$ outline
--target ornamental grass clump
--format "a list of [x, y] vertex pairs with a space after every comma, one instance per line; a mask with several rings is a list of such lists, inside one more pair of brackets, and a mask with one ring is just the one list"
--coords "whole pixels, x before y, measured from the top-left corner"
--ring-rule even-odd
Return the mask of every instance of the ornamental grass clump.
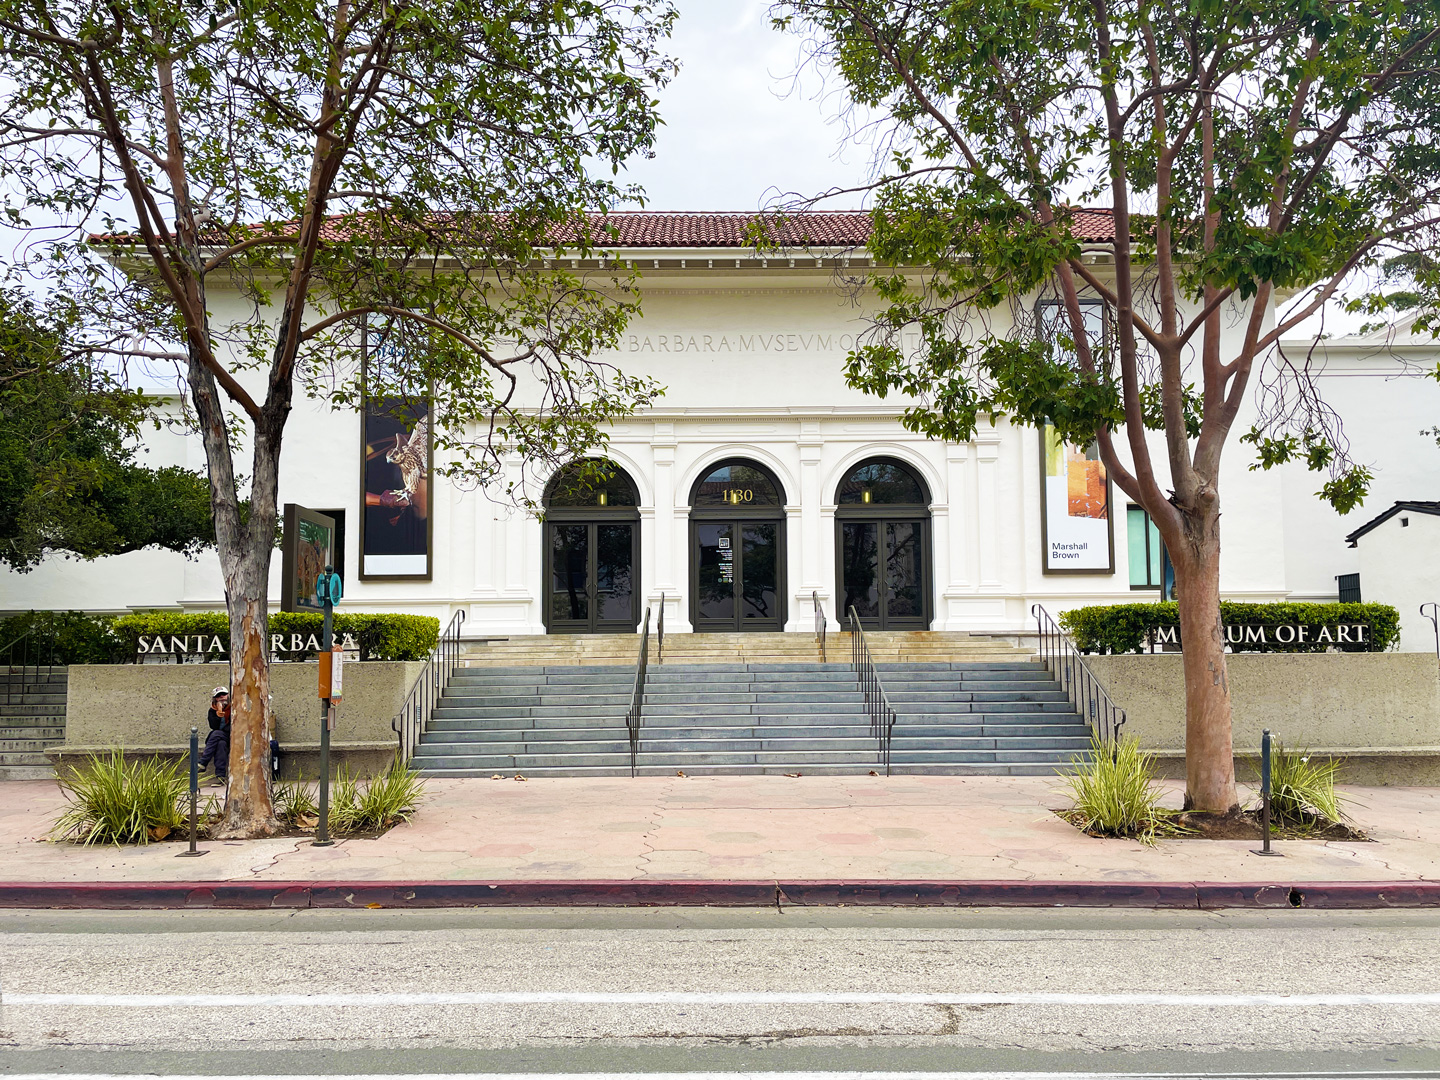
[[278, 783], [272, 791], [272, 804], [277, 818], [288, 825], [294, 827], [312, 826], [318, 822], [319, 809], [317, 792], [302, 781]]
[[1168, 826], [1172, 813], [1158, 804], [1162, 794], [1155, 786], [1153, 756], [1140, 751], [1137, 738], [1123, 737], [1111, 744], [1092, 733], [1089, 758], [1076, 759], [1074, 770], [1066, 777], [1074, 804], [1073, 821], [1088, 833], [1103, 836], [1136, 838], [1145, 843], [1154, 843], [1158, 832]]
[[331, 826], [335, 832], [358, 832], [377, 831], [409, 819], [413, 814], [423, 793], [424, 781], [417, 772], [397, 760], [386, 770], [368, 782], [363, 791], [347, 766], [340, 771], [332, 785], [330, 815]]
[[142, 844], [162, 839], [186, 826], [188, 819], [188, 778], [182, 760], [167, 762], [155, 757], [126, 761], [123, 750], [117, 749], [82, 766], [71, 766], [63, 770], [57, 780], [70, 802], [51, 827], [50, 838], [88, 844]]
[[[1272, 818], [1276, 824], [1300, 828], [1333, 826], [1348, 818], [1341, 805], [1342, 799], [1335, 787], [1342, 762], [1332, 758], [1313, 757], [1308, 750], [1288, 750], [1277, 740], [1273, 746], [1271, 760], [1271, 806]], [[1261, 764], [1258, 760], [1250, 763], [1259, 782]]]

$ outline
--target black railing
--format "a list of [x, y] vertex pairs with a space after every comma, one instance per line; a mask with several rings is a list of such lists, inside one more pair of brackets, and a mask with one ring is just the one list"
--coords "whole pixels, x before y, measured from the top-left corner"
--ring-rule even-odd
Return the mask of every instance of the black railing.
[[879, 758], [886, 775], [890, 775], [891, 745], [896, 716], [881, 682], [856, 611], [853, 605], [848, 612], [852, 651], [852, 663], [870, 722], [871, 733], [878, 741]]
[[401, 762], [408, 762], [426, 729], [431, 713], [438, 702], [460, 657], [460, 628], [466, 619], [463, 609], [456, 611], [431, 653], [424, 668], [413, 685], [405, 703], [392, 721], [392, 729], [396, 732], [399, 744], [399, 757]]
[[31, 612], [30, 628], [0, 649], [0, 669], [5, 675], [5, 703], [9, 705], [26, 703], [28, 693], [42, 681], [42, 673], [47, 676], [51, 667], [61, 666], [53, 613]]
[[1420, 605], [1419, 612], [1421, 616], [1431, 621], [1434, 632], [1437, 662], [1440, 662], [1440, 606], [1433, 602], [1428, 602]]
[[648, 650], [650, 629], [651, 609], [647, 606], [641, 634], [631, 706], [626, 718], [629, 738], [631, 777], [637, 776], [638, 755], [640, 746], [640, 735], [645, 686], [648, 670]]
[[818, 596], [818, 590], [812, 590], [812, 599], [814, 610], [815, 635], [822, 662], [825, 662], [826, 654], [827, 621], [822, 604]]
[[1072, 704], [1085, 720], [1093, 733], [1106, 742], [1116, 741], [1126, 720], [1125, 711], [1114, 704], [1103, 686], [1089, 669], [1070, 637], [1055, 621], [1042, 605], [1034, 604], [1030, 611], [1037, 621], [1040, 657], [1047, 669], [1060, 683]]
[[657, 621], [657, 663], [663, 663], [664, 630], [665, 610], [665, 593], [660, 593], [659, 610]]

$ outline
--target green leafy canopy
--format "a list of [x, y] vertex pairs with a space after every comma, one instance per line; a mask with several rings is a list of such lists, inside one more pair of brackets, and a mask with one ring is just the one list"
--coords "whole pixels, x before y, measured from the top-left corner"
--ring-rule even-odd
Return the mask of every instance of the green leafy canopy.
[[31, 569], [53, 551], [90, 559], [154, 546], [193, 555], [214, 541], [208, 486], [202, 476], [177, 466], [150, 468], [137, 460], [136, 439], [146, 422], [156, 422], [158, 399], [125, 388], [87, 355], [67, 349], [73, 310], [58, 302], [45, 311], [17, 289], [0, 289], [0, 561], [19, 572]]
[[[1237, 3], [1061, 0], [786, 0], [774, 6], [775, 25], [805, 35], [812, 60], [842, 82], [852, 103], [867, 112], [884, 154], [873, 185], [871, 252], [888, 267], [869, 281], [882, 306], [845, 369], [852, 385], [871, 393], [909, 395], [906, 425], [933, 437], [968, 440], [982, 417], [1005, 416], [1028, 425], [1050, 418], [1066, 436], [1087, 443], [1097, 436], [1119, 484], [1158, 518], [1200, 511], [1215, 489], [1219, 457], [1251, 378], [1285, 333], [1330, 299], [1365, 292], [1357, 303], [1419, 310], [1429, 326], [1440, 290], [1433, 252], [1440, 221], [1440, 79], [1440, 5], [1434, 0], [1241, 0]], [[1320, 494], [1344, 512], [1364, 497], [1370, 470], [1352, 460], [1337, 415], [1322, 404], [1307, 373], [1282, 364], [1275, 367], [1258, 423], [1262, 465], [1298, 459], [1329, 477]], [[1148, 453], [1130, 436], [1128, 460], [1104, 437], [1121, 426], [1165, 432], [1174, 498], [1149, 476]], [[1383, 263], [1406, 277], [1403, 291], [1376, 299], [1372, 271]], [[1079, 304], [1102, 300], [1108, 313], [1103, 334], [1083, 330]], [[1281, 292], [1299, 296], [1279, 319], [1274, 315]], [[1281, 455], [1275, 449], [1304, 444], [1305, 453]]]

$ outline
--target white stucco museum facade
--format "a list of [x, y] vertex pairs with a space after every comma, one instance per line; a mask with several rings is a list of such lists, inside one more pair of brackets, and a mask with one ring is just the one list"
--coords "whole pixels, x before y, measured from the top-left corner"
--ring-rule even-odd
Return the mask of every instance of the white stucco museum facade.
[[[866, 303], [838, 280], [866, 269], [863, 250], [842, 244], [766, 258], [713, 228], [677, 221], [614, 253], [641, 269], [643, 317], [633, 321], [613, 359], [628, 374], [653, 376], [668, 388], [656, 407], [613, 426], [608, 454], [632, 489], [601, 508], [557, 507], [544, 523], [482, 492], [457, 490], [436, 477], [430, 498], [430, 580], [362, 580], [359, 544], [361, 418], [314, 400], [299, 402], [286, 434], [280, 499], [345, 517], [345, 605], [351, 609], [448, 615], [464, 608], [467, 638], [622, 628], [664, 601], [667, 633], [724, 628], [811, 631], [816, 597], [834, 626], [838, 609], [858, 600], [891, 626], [1010, 633], [1025, 629], [1033, 602], [1057, 611], [1074, 605], [1157, 598], [1158, 575], [1142, 515], [1136, 518], [1119, 487], [1111, 487], [1107, 521], [1113, 533], [1113, 569], [1086, 573], [1045, 572], [1042, 444], [1036, 430], [999, 421], [963, 444], [946, 444], [904, 431], [898, 417], [906, 402], [868, 397], [845, 386], [842, 360], [865, 324]], [[1347, 532], [1394, 501], [1440, 498], [1440, 449], [1424, 430], [1440, 423], [1440, 384], [1418, 374], [1436, 362], [1428, 341], [1373, 336], [1324, 341], [1314, 354], [1320, 387], [1345, 420], [1355, 457], [1375, 469], [1374, 491], [1363, 509], [1343, 519], [1313, 496], [1322, 480], [1298, 467], [1252, 472], [1253, 452], [1235, 440], [1227, 447], [1221, 493], [1223, 512], [1222, 594], [1228, 598], [1334, 600], [1339, 576], [1359, 571], [1359, 553], [1344, 542]], [[0, 612], [34, 608], [214, 610], [224, 603], [214, 555], [190, 561], [168, 552], [145, 551], [89, 563], [54, 558], [30, 574], [0, 574]], [[205, 468], [199, 441], [173, 431], [149, 435], [147, 463]], [[1416, 606], [1431, 597], [1435, 571], [1417, 566], [1412, 597], [1363, 597]], [[271, 600], [280, 599], [280, 557], [276, 554]], [[1102, 271], [1110, 256], [1099, 245], [1090, 257]]]

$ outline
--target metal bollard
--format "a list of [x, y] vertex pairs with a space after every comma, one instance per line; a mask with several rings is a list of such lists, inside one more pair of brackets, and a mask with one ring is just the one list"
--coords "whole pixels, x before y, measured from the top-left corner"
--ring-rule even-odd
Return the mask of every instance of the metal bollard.
[[188, 850], [178, 853], [177, 857], [196, 857], [208, 853], [197, 849], [198, 792], [199, 788], [199, 766], [198, 762], [199, 752], [198, 727], [192, 725], [190, 739], [190, 802], [189, 845]]
[[1262, 818], [1263, 840], [1261, 849], [1252, 849], [1252, 853], [1264, 856], [1283, 857], [1281, 853], [1271, 849], [1271, 758], [1272, 738], [1270, 729], [1264, 729], [1262, 736], [1262, 753], [1261, 771], [1262, 793]]

